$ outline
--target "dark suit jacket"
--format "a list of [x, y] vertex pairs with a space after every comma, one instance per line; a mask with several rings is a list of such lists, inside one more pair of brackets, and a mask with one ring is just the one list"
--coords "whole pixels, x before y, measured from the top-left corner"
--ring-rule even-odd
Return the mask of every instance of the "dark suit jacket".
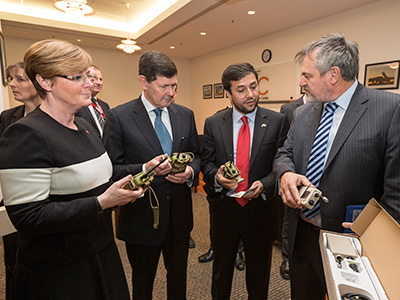
[[[247, 204], [256, 207], [261, 201], [264, 206], [271, 205], [274, 193], [275, 185], [275, 180], [272, 173], [272, 162], [278, 148], [283, 144], [286, 132], [284, 115], [264, 108], [258, 107], [256, 115], [249, 169], [249, 187], [254, 181], [260, 180], [265, 188], [266, 201], [260, 197], [252, 200]], [[229, 161], [230, 157], [233, 153], [233, 135], [232, 108], [217, 113], [206, 120], [204, 130], [203, 147], [202, 166], [203, 178], [206, 184], [204, 187], [208, 195], [210, 202], [217, 201], [226, 194], [227, 190], [225, 189], [221, 192], [216, 192], [214, 188], [214, 182], [216, 173], [219, 167]], [[270, 209], [267, 215], [263, 215], [264, 219], [263, 221], [272, 224], [277, 223], [277, 219], [274, 214], [274, 210]]]
[[[345, 210], [347, 205], [358, 204], [366, 204], [373, 197], [399, 222], [400, 216], [400, 95], [366, 88], [359, 84], [349, 104], [332, 145], [320, 183], [319, 188], [329, 200], [329, 203], [321, 202], [322, 229], [340, 232], [344, 231], [341, 225], [345, 218]], [[284, 145], [279, 151], [274, 162], [274, 174], [278, 179], [286, 170], [301, 174], [305, 174], [310, 153], [321, 116], [323, 103], [310, 103], [301, 107], [296, 110], [293, 122]], [[288, 236], [289, 240], [290, 254], [293, 250], [298, 218], [295, 210], [289, 209], [288, 215], [290, 219]]]
[[1, 136], [6, 128], [11, 124], [15, 122], [24, 117], [25, 110], [25, 106], [21, 105], [10, 109], [5, 110], [1, 113], [0, 118], [0, 136]]
[[[76, 112], [75, 115], [78, 117], [80, 117], [88, 121], [96, 131], [101, 138], [101, 135], [96, 123], [96, 122], [91, 112], [88, 107], [84, 107]], [[108, 112], [110, 109], [109, 105], [105, 102], [99, 99], [97, 99], [107, 119], [108, 113]]]
[[282, 113], [286, 116], [286, 119], [288, 123], [288, 128], [289, 128], [291, 123], [293, 120], [293, 114], [295, 110], [296, 109], [300, 106], [304, 104], [303, 96], [289, 103], [282, 105], [280, 111]]
[[[153, 213], [149, 203], [149, 191], [142, 197], [132, 204], [128, 204], [120, 208], [118, 231], [118, 238], [132, 244], [141, 245], [156, 245], [161, 243], [165, 236], [169, 222], [171, 222], [177, 239], [187, 238], [193, 226], [191, 190], [186, 183], [182, 184], [174, 184], [167, 181], [164, 176], [156, 176], [151, 186], [157, 195], [160, 205], [160, 224], [158, 229], [153, 229]], [[142, 171], [142, 165], [155, 157], [164, 153], [144, 105], [139, 98], [114, 108], [109, 111], [104, 133], [104, 142], [113, 164], [113, 179], [117, 180], [129, 174], [136, 174]], [[194, 152], [195, 160], [189, 165], [193, 168], [196, 178], [199, 172], [201, 160], [199, 142], [193, 112], [189, 109], [173, 103], [168, 108], [173, 134], [173, 143], [172, 152], [179, 152], [182, 137], [184, 137], [182, 152]]]

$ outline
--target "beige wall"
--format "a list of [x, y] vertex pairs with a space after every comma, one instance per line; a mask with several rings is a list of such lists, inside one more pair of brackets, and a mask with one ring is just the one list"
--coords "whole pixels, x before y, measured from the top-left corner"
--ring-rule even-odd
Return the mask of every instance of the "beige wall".
[[[107, 102], [113, 107], [138, 97], [141, 92], [141, 88], [137, 78], [138, 74], [138, 61], [141, 54], [128, 55], [119, 50], [108, 50], [96, 48], [83, 47], [92, 57], [93, 63], [99, 67], [102, 71], [104, 82], [103, 90], [99, 95], [100, 98]], [[191, 107], [190, 98], [190, 94], [191, 90], [190, 85], [190, 61], [186, 59], [174, 59], [178, 69], [178, 77], [179, 91], [176, 102], [186, 106]], [[9, 64], [21, 61], [26, 50], [35, 41], [31, 40], [15, 38], [6, 38], [7, 63]], [[14, 100], [10, 92], [9, 100], [11, 107], [21, 104]]]
[[[349, 39], [357, 41], [360, 47], [360, 71], [359, 80], [363, 83], [365, 64], [394, 60], [400, 59], [400, 39], [398, 32], [400, 25], [400, 19], [398, 15], [400, 11], [400, 0], [381, 0], [357, 9], [351, 10], [316, 21], [223, 50], [206, 56], [191, 60], [181, 59], [174, 59], [179, 71], [178, 77], [179, 87], [177, 102], [194, 110], [199, 133], [203, 132], [204, 120], [216, 111], [225, 107], [228, 103], [227, 98], [206, 100], [202, 99], [202, 85], [221, 82], [221, 75], [224, 69], [231, 63], [248, 61], [257, 68], [270, 65], [284, 64], [293, 61], [294, 54], [308, 42], [330, 32], [344, 32]], [[93, 56], [93, 62], [101, 68], [104, 76], [104, 89], [99, 96], [108, 102], [113, 107], [136, 97], [140, 94], [140, 87], [137, 80], [137, 65], [140, 54], [127, 55], [117, 50], [112, 51], [94, 48], [85, 48]], [[6, 42], [7, 60], [11, 63], [21, 60], [25, 50], [33, 41], [11, 38], [7, 38]], [[268, 64], [261, 63], [261, 53], [266, 47], [272, 50], [272, 61]], [[289, 93], [294, 99], [299, 96], [298, 79], [300, 74], [297, 74]], [[262, 105], [279, 111], [280, 104], [273, 105]], [[390, 91], [400, 93], [399, 89]], [[16, 102], [12, 102], [10, 106], [15, 106]]]
[[[359, 80], [363, 84], [365, 64], [395, 60], [400, 60], [400, 36], [398, 32], [400, 28], [400, 0], [382, 0], [375, 3], [351, 10], [288, 30], [268, 36], [215, 53], [192, 60], [192, 97], [193, 109], [195, 110], [199, 133], [202, 133], [205, 119], [214, 112], [226, 106], [228, 99], [222, 99], [202, 100], [202, 86], [206, 84], [217, 83], [221, 81], [221, 74], [226, 67], [233, 63], [246, 61], [252, 64], [257, 68], [265, 65], [261, 60], [261, 53], [266, 47], [272, 50], [272, 60], [266, 65], [286, 63], [292, 61], [296, 53], [308, 42], [328, 33], [335, 32], [343, 32], [348, 38], [358, 42], [360, 50], [360, 71]], [[295, 100], [300, 95], [298, 86], [298, 79], [293, 84], [294, 88], [292, 94]], [[281, 104], [265, 105], [272, 109], [279, 110]], [[400, 90], [389, 90], [399, 94]]]
[[[8, 95], [8, 91], [7, 87], [3, 86], [2, 82], [3, 78], [2, 79], [2, 74], [0, 74], [0, 87], [1, 85], [0, 92], [0, 111], [9, 107]], [[1, 30], [1, 21], [0, 23], [0, 32]], [[1, 195], [1, 190], [0, 192], [0, 197]]]

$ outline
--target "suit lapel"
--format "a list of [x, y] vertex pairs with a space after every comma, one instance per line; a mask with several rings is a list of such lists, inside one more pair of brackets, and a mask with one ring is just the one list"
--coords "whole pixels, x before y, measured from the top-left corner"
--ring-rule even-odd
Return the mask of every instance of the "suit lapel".
[[304, 134], [304, 143], [303, 160], [306, 164], [303, 164], [303, 170], [301, 170], [302, 174], [306, 173], [308, 162], [313, 144], [322, 114], [323, 107], [323, 103], [316, 103], [310, 111], [306, 121], [304, 126], [301, 130]]
[[157, 153], [163, 153], [162, 148], [149, 117], [147, 112], [142, 102], [140, 97], [133, 102], [133, 121], [136, 123], [137, 127], [141, 132], [148, 142], [151, 148]]
[[349, 136], [360, 119], [365, 112], [367, 107], [364, 103], [369, 100], [362, 85], [358, 83], [358, 86], [351, 100], [336, 134], [335, 138], [332, 145], [326, 164], [325, 169], [329, 166], [332, 161]]
[[268, 125], [269, 121], [267, 120], [267, 116], [266, 112], [258, 108], [256, 115], [254, 127], [253, 138], [252, 147], [252, 151], [250, 157], [249, 170], [249, 174], [254, 162], [255, 158], [260, 147], [265, 134], [268, 129]]
[[172, 153], [183, 151], [180, 148], [182, 137], [182, 130], [181, 118], [174, 104], [171, 104], [168, 108], [169, 115], [172, 129], [173, 137]]
[[95, 120], [89, 108], [90, 107], [85, 107], [84, 110], [87, 115], [91, 121], [92, 125], [94, 125], [94, 126], [97, 130], [97, 125]]
[[24, 117], [25, 109], [25, 108], [23, 105], [19, 107], [14, 113], [11, 119], [10, 124], [14, 123], [15, 122]]
[[220, 125], [220, 135], [223, 141], [226, 153], [227, 161], [233, 159], [233, 132], [232, 107], [231, 109], [227, 109], [225, 113], [222, 117], [222, 119]]

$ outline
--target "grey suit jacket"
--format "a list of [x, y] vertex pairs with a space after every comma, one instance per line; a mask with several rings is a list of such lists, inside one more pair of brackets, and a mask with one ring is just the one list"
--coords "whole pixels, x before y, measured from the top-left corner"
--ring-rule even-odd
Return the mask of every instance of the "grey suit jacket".
[[[374, 197], [399, 223], [400, 219], [400, 95], [366, 88], [358, 84], [335, 137], [320, 182], [319, 189], [330, 199], [329, 203], [321, 203], [322, 228], [339, 232], [343, 231], [341, 224], [344, 220], [346, 206], [356, 204], [367, 204], [370, 199]], [[323, 108], [323, 103], [311, 103], [302, 106], [296, 110], [293, 122], [284, 145], [279, 151], [274, 162], [274, 175], [278, 180], [284, 172], [289, 171], [305, 175], [310, 153]], [[289, 247], [292, 252], [295, 238], [298, 218], [295, 210], [289, 208]]]
[[[158, 229], [153, 229], [153, 214], [149, 202], [149, 191], [141, 198], [137, 199], [135, 203], [128, 204], [120, 208], [118, 232], [118, 238], [132, 244], [141, 245], [157, 245], [163, 241], [169, 224], [171, 222], [177, 239], [182, 239], [188, 236], [193, 226], [193, 219], [191, 191], [187, 184], [175, 184], [165, 180], [165, 176], [156, 176], [151, 186], [154, 190], [160, 203], [160, 224]], [[113, 165], [113, 179], [118, 180], [129, 174], [135, 175], [142, 171], [142, 165], [155, 157], [164, 153], [144, 105], [139, 98], [126, 103], [110, 110], [105, 126], [103, 140]], [[172, 152], [193, 152], [196, 158], [190, 164], [197, 178], [200, 169], [201, 156], [198, 137], [193, 112], [189, 109], [180, 105], [172, 103], [168, 108], [173, 134], [173, 143]], [[184, 139], [181, 150], [180, 148], [182, 136]]]

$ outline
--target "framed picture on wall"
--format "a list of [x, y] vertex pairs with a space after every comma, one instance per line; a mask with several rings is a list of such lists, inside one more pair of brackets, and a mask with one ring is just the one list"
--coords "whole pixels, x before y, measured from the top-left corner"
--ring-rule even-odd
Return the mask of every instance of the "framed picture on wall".
[[398, 89], [399, 85], [399, 71], [400, 61], [399, 60], [395, 61], [383, 62], [379, 63], [367, 64], [365, 67], [364, 85], [367, 87], [377, 89]]
[[5, 45], [4, 38], [1, 31], [0, 32], [0, 70], [2, 77], [2, 83], [5, 87], [7, 85], [7, 81], [5, 73], [6, 67], [6, 60], [5, 49]]
[[212, 99], [212, 84], [207, 84], [209, 85], [203, 85], [203, 99]]
[[224, 98], [224, 89], [222, 83], [217, 83], [219, 84], [214, 84], [214, 98]]

